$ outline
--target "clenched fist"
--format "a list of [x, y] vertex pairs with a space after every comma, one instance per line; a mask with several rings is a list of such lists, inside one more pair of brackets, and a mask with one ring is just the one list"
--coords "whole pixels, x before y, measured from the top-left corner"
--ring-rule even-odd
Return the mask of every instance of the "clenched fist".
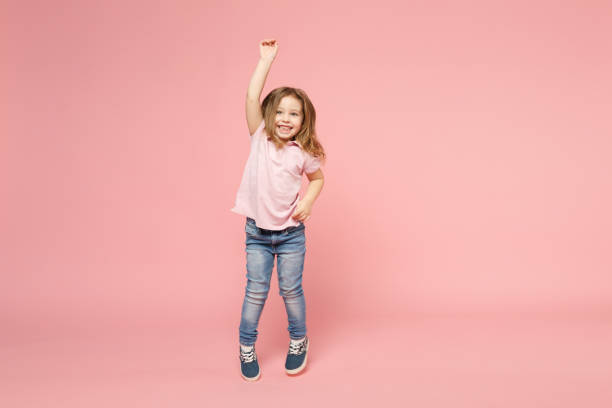
[[269, 39], [260, 41], [260, 54], [261, 58], [268, 59], [274, 59], [278, 51], [278, 42], [274, 39]]

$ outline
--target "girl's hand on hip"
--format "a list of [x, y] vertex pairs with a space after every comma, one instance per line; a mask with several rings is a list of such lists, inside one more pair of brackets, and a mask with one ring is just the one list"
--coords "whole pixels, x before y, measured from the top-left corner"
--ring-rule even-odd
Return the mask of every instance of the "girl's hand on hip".
[[269, 39], [260, 41], [260, 54], [261, 58], [268, 59], [274, 59], [278, 51], [278, 44], [275, 39]]
[[301, 200], [300, 200], [297, 205], [295, 210], [292, 216], [292, 218], [298, 221], [306, 221], [310, 216], [311, 212], [312, 204], [307, 201]]

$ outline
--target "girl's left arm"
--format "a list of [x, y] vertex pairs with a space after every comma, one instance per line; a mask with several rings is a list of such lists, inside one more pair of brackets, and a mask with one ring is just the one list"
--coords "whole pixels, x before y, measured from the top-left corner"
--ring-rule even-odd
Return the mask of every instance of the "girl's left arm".
[[299, 221], [306, 221], [310, 216], [312, 206], [317, 198], [324, 184], [324, 178], [322, 170], [318, 169], [316, 172], [306, 175], [310, 181], [307, 191], [303, 199], [298, 204], [292, 217]]
[[305, 201], [309, 201], [312, 205], [318, 196], [323, 186], [324, 182], [324, 176], [322, 170], [318, 169], [315, 173], [307, 174], [307, 176], [310, 182], [308, 188], [307, 192], [304, 198]]

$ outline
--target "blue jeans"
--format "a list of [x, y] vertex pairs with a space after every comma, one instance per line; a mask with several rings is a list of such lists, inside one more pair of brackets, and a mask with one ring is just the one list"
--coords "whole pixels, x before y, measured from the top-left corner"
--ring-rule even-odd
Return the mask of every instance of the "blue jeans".
[[257, 327], [269, 290], [275, 255], [277, 256], [277, 270], [280, 295], [283, 297], [288, 318], [288, 330], [291, 339], [300, 339], [306, 335], [305, 312], [305, 300], [302, 288], [302, 275], [306, 250], [305, 245], [305, 227], [303, 223], [298, 226], [292, 226], [280, 231], [267, 230], [257, 227], [254, 220], [247, 217], [245, 226], [246, 238], [246, 251], [247, 281], [239, 331], [240, 343], [247, 346], [254, 345], [258, 334]]

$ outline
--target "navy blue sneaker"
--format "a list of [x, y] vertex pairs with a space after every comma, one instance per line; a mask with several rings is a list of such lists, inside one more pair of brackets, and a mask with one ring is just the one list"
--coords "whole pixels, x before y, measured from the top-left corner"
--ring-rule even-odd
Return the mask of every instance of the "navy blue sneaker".
[[260, 371], [254, 346], [246, 346], [240, 345], [241, 374], [244, 379], [248, 381], [253, 381], [257, 380], [260, 376]]
[[303, 339], [299, 340], [295, 340], [291, 339], [290, 342], [285, 366], [287, 374], [296, 374], [302, 371], [306, 366], [307, 358], [307, 354], [309, 346], [309, 340], [306, 335]]

